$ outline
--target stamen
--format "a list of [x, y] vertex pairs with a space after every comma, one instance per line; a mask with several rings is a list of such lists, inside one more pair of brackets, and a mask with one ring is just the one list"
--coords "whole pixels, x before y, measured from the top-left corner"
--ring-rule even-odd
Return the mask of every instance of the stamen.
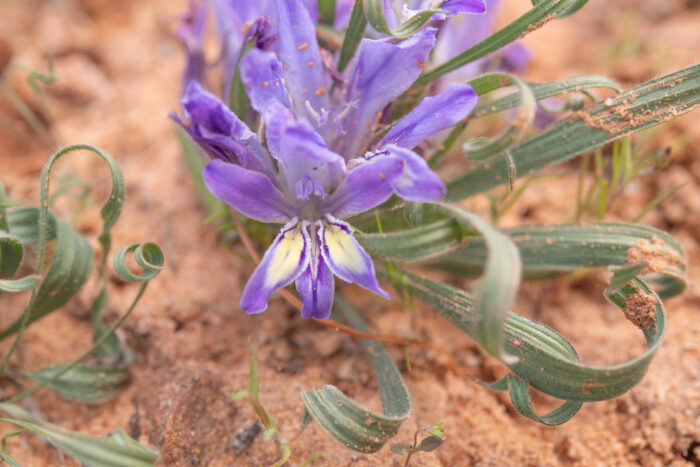
[[314, 109], [308, 100], [304, 100], [303, 104], [305, 108], [317, 123], [321, 119], [321, 115]]

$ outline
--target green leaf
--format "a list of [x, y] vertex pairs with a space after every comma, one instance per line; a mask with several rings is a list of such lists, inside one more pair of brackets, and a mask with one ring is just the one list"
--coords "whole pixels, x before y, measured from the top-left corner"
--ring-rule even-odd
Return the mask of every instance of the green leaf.
[[[11, 234], [16, 238], [25, 246], [38, 244], [39, 240], [39, 220], [40, 210], [35, 207], [29, 207], [15, 209], [9, 212], [7, 217], [9, 230]], [[57, 224], [57, 220], [49, 210], [48, 214], [47, 231], [47, 242], [56, 238]]]
[[21, 467], [19, 464], [6, 453], [4, 452], [0, 452], [0, 457], [3, 461], [8, 463], [11, 467]]
[[571, 419], [578, 411], [582, 407], [582, 402], [570, 401], [566, 401], [558, 407], [547, 414], [539, 416], [535, 413], [532, 403], [528, 382], [510, 373], [507, 377], [509, 394], [512, 402], [517, 411], [522, 415], [546, 425], [551, 426], [559, 425]]
[[[141, 298], [150, 280], [158, 274], [162, 268], [164, 261], [163, 253], [158, 246], [152, 243], [147, 243], [140, 245], [132, 245], [125, 247], [121, 252], [134, 251], [137, 263], [143, 267], [144, 271], [143, 275], [138, 276], [130, 272], [125, 265], [125, 254], [114, 256], [115, 270], [123, 280], [138, 280], [142, 282], [137, 294], [129, 307], [123, 315], [108, 329], [101, 331], [99, 336], [94, 342], [93, 346], [72, 363], [52, 368], [48, 374], [42, 376], [38, 384], [12, 397], [8, 402], [16, 402], [44, 388], [60, 381], [65, 376], [71, 378], [70, 372], [75, 369], [96, 350], [109, 340], [118, 327], [127, 319]], [[131, 364], [131, 357], [129, 351], [124, 351], [121, 355], [120, 363], [126, 365]], [[116, 363], [109, 369], [117, 372], [120, 368]], [[80, 368], [84, 371], [95, 370], [86, 365]], [[93, 384], [99, 383], [101, 376], [96, 380], [92, 381]], [[106, 367], [101, 367], [101, 371], [105, 371]], [[126, 272], [130, 276], [125, 276]], [[108, 382], [111, 380], [103, 380]]]
[[[353, 450], [366, 453], [376, 452], [391, 438], [397, 433], [402, 423], [408, 416], [413, 408], [408, 391], [399, 372], [389, 354], [378, 341], [361, 340], [362, 344], [373, 365], [379, 388], [382, 402], [383, 414], [374, 413], [360, 406], [335, 387], [328, 385], [320, 390], [313, 390], [308, 393], [302, 393], [302, 398], [309, 414], [330, 434], [340, 443]], [[335, 309], [342, 313], [353, 327], [362, 331], [368, 330], [360, 315], [338, 296], [335, 297]]]
[[541, 0], [530, 10], [512, 23], [445, 63], [421, 75], [416, 82], [416, 85], [424, 85], [437, 78], [478, 59], [484, 57], [531, 32], [539, 28], [553, 19], [570, 14], [573, 10], [581, 7], [584, 2], [580, 0]]
[[0, 231], [0, 277], [11, 278], [15, 273], [21, 262], [23, 255], [23, 246], [21, 241], [14, 236], [6, 232]]
[[105, 439], [95, 438], [78, 433], [69, 431], [54, 425], [49, 424], [36, 419], [27, 412], [15, 404], [0, 403], [0, 410], [10, 414], [13, 418], [4, 418], [0, 420], [23, 427], [44, 439], [66, 454], [81, 462], [87, 467], [149, 467], [154, 465], [158, 456], [158, 452], [142, 445], [128, 436], [124, 431], [118, 428], [116, 432]]
[[412, 16], [393, 30], [388, 25], [384, 13], [384, 0], [362, 0], [367, 19], [371, 26], [377, 31], [402, 39], [408, 38], [419, 30], [437, 13], [446, 13], [446, 11], [438, 9], [424, 10]]
[[355, 1], [341, 47], [339, 57], [337, 68], [339, 72], [343, 72], [345, 68], [353, 57], [362, 38], [367, 24], [367, 20], [365, 16], [363, 1], [359, 0]]
[[[114, 261], [114, 270], [123, 280], [132, 282], [141, 281], [147, 281], [153, 278], [162, 270], [164, 262], [164, 256], [162, 251], [158, 245], [150, 242], [139, 244], [131, 244], [124, 247], [115, 254]], [[126, 265], [126, 254], [133, 253], [135, 261], [143, 270], [143, 274], [136, 274], [131, 272]]]
[[11, 279], [0, 279], [0, 291], [7, 292], [20, 292], [32, 289], [40, 280], [40, 276], [36, 275], [29, 275], [22, 278], [13, 280]]
[[319, 21], [324, 24], [328, 25], [333, 26], [335, 18], [336, 4], [336, 0], [318, 0], [318, 7]]
[[[609, 142], [668, 121], [688, 111], [700, 103], [700, 65], [695, 65], [650, 81], [606, 101], [590, 106], [548, 126], [540, 132], [512, 147], [509, 151], [515, 162], [520, 177], [564, 161], [584, 152], [597, 148]], [[463, 175], [449, 183], [447, 198], [451, 200], [459, 200], [490, 189], [508, 181], [508, 162], [503, 159], [495, 158], [481, 162], [467, 170]]]
[[[101, 208], [103, 227], [99, 239], [103, 252], [100, 270], [104, 267], [111, 242], [109, 231], [120, 215], [125, 195], [125, 186], [121, 171], [112, 156], [95, 146], [81, 144], [68, 146], [56, 152], [43, 168], [41, 176], [41, 203], [39, 208], [20, 209], [17, 216], [9, 215], [9, 227], [11, 232], [24, 243], [38, 242], [39, 254], [36, 269], [37, 276], [42, 272], [46, 250], [47, 241], [55, 236], [57, 243], [50, 268], [38, 289], [34, 289], [28, 307], [20, 318], [0, 332], [0, 340], [17, 332], [16, 342], [3, 361], [2, 369], [15, 347], [24, 327], [62, 306], [80, 290], [92, 269], [94, 259], [92, 249], [86, 239], [74, 232], [69, 225], [55, 219], [48, 211], [49, 189], [50, 174], [54, 164], [65, 155], [78, 150], [86, 150], [99, 155], [108, 166], [112, 179], [110, 195]], [[18, 226], [12, 222], [18, 221]]]
[[441, 423], [438, 423], [426, 428], [426, 432], [434, 436], [441, 438], [445, 438], [446, 436], [445, 434]]
[[[93, 252], [88, 242], [67, 224], [56, 220], [56, 246], [51, 265], [36, 293], [34, 299], [25, 312], [30, 313], [26, 320], [25, 325], [29, 325], [62, 306], [80, 290], [86, 281], [93, 267]], [[17, 332], [22, 326], [24, 317], [20, 317], [0, 332], [0, 339], [3, 339]], [[22, 210], [24, 214], [34, 210], [32, 216], [37, 219], [39, 208], [27, 208]], [[23, 231], [22, 235], [34, 237], [41, 232], [28, 232]], [[10, 224], [11, 232], [14, 227], [12, 222], [15, 218], [10, 216]], [[38, 224], [33, 227], [38, 230]]]
[[[641, 355], [622, 364], [610, 366], [590, 366], [579, 362], [576, 352], [567, 341], [552, 329], [512, 313], [508, 316], [503, 329], [506, 351], [518, 357], [517, 363], [508, 365], [515, 374], [536, 389], [557, 398], [575, 402], [582, 402], [603, 400], [619, 396], [638, 383], [642, 378], [661, 341], [665, 328], [665, 312], [661, 301], [641, 279], [635, 279], [619, 290], [606, 290], [605, 295], [613, 303], [622, 309], [632, 306], [652, 315], [646, 316], [648, 327], [642, 327], [648, 345], [647, 350]], [[422, 300], [460, 329], [471, 335], [475, 313], [472, 297], [464, 291], [402, 270], [404, 277], [403, 287]], [[561, 411], [573, 410], [569, 407]]]
[[430, 452], [440, 447], [447, 439], [443, 437], [432, 436], [428, 436], [421, 441], [417, 448], [418, 451]]
[[[94, 331], [93, 338], [93, 342], [97, 342], [108, 331], [108, 327], [102, 321], [102, 313], [107, 301], [107, 288], [104, 287], [91, 306], [90, 313]], [[119, 341], [116, 335], [111, 335], [105, 342], [96, 349], [96, 353], [99, 358], [116, 360], [120, 358], [122, 351]], [[124, 352], [129, 353], [128, 349], [124, 348]]]
[[[534, 98], [538, 101], [571, 92], [587, 92], [591, 89], [598, 88], [609, 88], [619, 93], [621, 90], [620, 85], [612, 79], [603, 76], [591, 75], [586, 75], [548, 83], [526, 83], [532, 91]], [[471, 115], [474, 118], [480, 118], [498, 112], [512, 108], [518, 105], [521, 99], [520, 93], [516, 91], [508, 95], [489, 101], [481, 102], [476, 106]], [[475, 91], [480, 92], [484, 94], [496, 88], [490, 86], [482, 90], [476, 87]], [[478, 78], [469, 83], [479, 84]]]
[[[660, 285], [659, 294], [663, 297], [673, 296], [681, 292], [686, 286], [686, 263], [685, 254], [680, 244], [668, 233], [650, 227], [631, 224], [605, 223], [588, 224], [536, 225], [503, 229], [517, 246], [522, 260], [524, 277], [541, 278], [553, 273], [594, 267], [623, 266], [639, 263], [649, 266], [645, 276], [646, 280]], [[455, 250], [452, 244], [444, 243], [449, 254], [434, 261], [431, 266], [462, 275], [475, 276], [480, 273], [487, 254], [484, 242], [479, 238], [469, 238], [461, 248]], [[408, 237], [408, 232], [385, 235], [381, 242], [390, 242], [393, 235]], [[363, 242], [370, 236], [373, 241], [378, 235], [361, 236]], [[433, 245], [432, 251], [438, 249], [437, 245]]]
[[494, 139], [478, 138], [468, 141], [463, 146], [464, 153], [472, 160], [484, 159], [503, 152], [519, 141], [529, 132], [535, 117], [536, 103], [535, 97], [530, 87], [514, 75], [503, 73], [491, 73], [474, 78], [469, 83], [480, 96], [492, 90], [505, 86], [514, 85], [518, 90], [519, 101], [518, 110], [511, 123]]
[[411, 447], [408, 445], [404, 443], [396, 443], [391, 446], [391, 451], [397, 454], [402, 455], [406, 455], [411, 451]]
[[[17, 375], [30, 379], [38, 383], [52, 381], [46, 385], [54, 393], [71, 400], [87, 403], [96, 403], [110, 399], [121, 391], [129, 380], [129, 372], [128, 361], [124, 364], [118, 364], [110, 366], [104, 365], [81, 364], [68, 371], [63, 373], [68, 365], [58, 365], [27, 373], [18, 371]], [[53, 379], [57, 374], [61, 374], [59, 378]]]
[[[609, 223], [534, 225], [502, 229], [518, 247], [522, 263], [524, 279], [541, 279], [562, 272], [574, 271], [587, 268], [612, 266], [619, 267], [644, 262], [645, 280], [659, 285], [657, 293], [664, 298], [681, 293], [686, 284], [686, 263], [685, 254], [680, 244], [668, 233], [650, 227], [631, 224]], [[430, 260], [430, 266], [463, 276], [475, 277], [481, 275], [488, 253], [484, 240], [474, 232], [459, 225], [452, 219], [441, 219], [416, 228], [381, 234], [357, 234], [358, 240], [371, 254], [392, 261], [407, 262]]]
[[356, 236], [365, 249], [373, 255], [396, 261], [407, 262], [422, 260], [439, 257], [457, 249], [464, 244], [463, 237], [470, 234], [453, 219], [446, 219], [407, 230], [383, 234], [356, 234]]
[[7, 216], [6, 205], [8, 202], [5, 191], [2, 181], [0, 181], [0, 231], [9, 231], [9, 226], [7, 220]]
[[472, 335], [487, 352], [510, 364], [515, 362], [512, 356], [505, 353], [503, 347], [503, 336], [502, 331], [503, 323], [509, 310], [512, 305], [520, 283], [521, 271], [521, 263], [518, 250], [509, 237], [501, 233], [489, 224], [474, 214], [449, 205], [438, 205], [437, 209], [448, 215], [465, 227], [475, 228], [483, 237], [488, 250], [484, 273], [476, 289], [475, 296], [475, 314], [476, 318], [473, 324]]

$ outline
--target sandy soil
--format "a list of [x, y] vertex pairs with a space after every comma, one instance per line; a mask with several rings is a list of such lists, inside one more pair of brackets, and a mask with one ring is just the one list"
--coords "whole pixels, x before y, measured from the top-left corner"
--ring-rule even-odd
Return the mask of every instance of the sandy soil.
[[[154, 240], [167, 252], [167, 268], [152, 284], [122, 333], [136, 354], [131, 383], [115, 400], [93, 406], [68, 402], [42, 391], [26, 403], [50, 422], [100, 437], [119, 426], [162, 453], [161, 465], [270, 465], [278, 456], [275, 445], [259, 437], [239, 455], [234, 454], [233, 439], [257, 420], [246, 401], [230, 403], [227, 396], [247, 385], [250, 343], [259, 346], [261, 398], [293, 448], [292, 466], [321, 451], [326, 455], [311, 465], [402, 465], [402, 459], [385, 448], [377, 456], [360, 455], [342, 448], [313, 424], [299, 437], [295, 437], [303, 415], [300, 392], [330, 382], [369, 407], [379, 409], [378, 391], [358, 342], [302, 319], [278, 298], [263, 315], [247, 317], [237, 306], [240, 292], [253, 264], [227, 252], [209, 225], [183, 164], [168, 112], [177, 106], [183, 57], [170, 32], [185, 1], [7, 0], [0, 4], [0, 67], [10, 56], [41, 69], [47, 55], [53, 55], [60, 80], [48, 89], [59, 143], [81, 142], [99, 145], [115, 155], [124, 171], [128, 192], [125, 210], [113, 233], [115, 245]], [[516, 414], [504, 394], [490, 392], [469, 381], [468, 375], [491, 379], [505, 372], [501, 364], [485, 356], [471, 340], [421, 305], [418, 317], [418, 336], [450, 348], [459, 364], [458, 374], [448, 373], [442, 356], [426, 349], [412, 350], [413, 371], [402, 369], [416, 408], [395, 440], [408, 442], [417, 426], [442, 422], [449, 439], [439, 450], [414, 458], [411, 465], [700, 465], [700, 324], [698, 320], [700, 240], [700, 122], [696, 113], [684, 117], [643, 140], [651, 147], [673, 146], [671, 166], [640, 178], [613, 208], [609, 219], [628, 219], [659, 192], [680, 183], [687, 183], [677, 196], [642, 221], [670, 231], [682, 242], [689, 256], [690, 284], [685, 294], [666, 302], [670, 321], [666, 338], [642, 384], [616, 400], [585, 405], [571, 423], [547, 429]], [[526, 39], [536, 52], [528, 78], [549, 81], [579, 74], [609, 74], [628, 86], [694, 62], [700, 40], [700, 11], [694, 2], [619, 1], [613, 6], [594, 0], [573, 18], [551, 24]], [[515, 310], [551, 325], [568, 337], [586, 362], [602, 364], [624, 361], [641, 351], [643, 340], [638, 330], [602, 298], [604, 276], [595, 276], [571, 285], [557, 282], [524, 285]], [[86, 310], [96, 291], [88, 287], [68, 306], [31, 327], [11, 363], [12, 368], [32, 369], [70, 361], [90, 346], [91, 332]], [[12, 198], [37, 202], [39, 171], [53, 148], [36, 141], [26, 141], [0, 128], [0, 176]], [[574, 185], [571, 178], [539, 184], [527, 191], [503, 223], [562, 222], [570, 219]], [[352, 296], [376, 331], [399, 336], [409, 334], [407, 312], [396, 300], [387, 307], [352, 288]], [[77, 465], [34, 436], [11, 438], [8, 452], [24, 466]], [[109, 188], [105, 168], [86, 154], [59, 164], [57, 174], [81, 174], [97, 181], [93, 195], [99, 201]], [[58, 206], [59, 213], [92, 239], [98, 232], [100, 214], [95, 206], [76, 214], [66, 202]], [[137, 288], [114, 281], [107, 313], [112, 318], [127, 307]], [[1, 321], [8, 324], [28, 297], [5, 299]], [[510, 1], [503, 22], [525, 10], [528, 1]], [[536, 394], [539, 411], [553, 407], [551, 400]], [[5, 396], [16, 389], [6, 381], [0, 386]], [[389, 348], [400, 365], [402, 348]], [[6, 352], [10, 342], [1, 342], [0, 352]]]

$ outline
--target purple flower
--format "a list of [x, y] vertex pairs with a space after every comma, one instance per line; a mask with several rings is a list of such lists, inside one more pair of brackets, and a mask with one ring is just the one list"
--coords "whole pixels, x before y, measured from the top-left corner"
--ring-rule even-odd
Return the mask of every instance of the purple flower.
[[425, 28], [406, 41], [364, 39], [344, 80], [346, 85], [333, 87], [330, 72], [323, 66], [311, 16], [302, 0], [273, 0], [269, 12], [277, 38], [267, 50], [251, 48], [240, 61], [241, 76], [253, 108], [260, 114], [264, 127], [266, 145], [216, 96], [206, 91], [196, 82], [190, 83], [182, 100], [183, 118], [173, 116], [212, 159], [202, 174], [210, 192], [243, 214], [260, 222], [285, 224], [248, 281], [239, 305], [250, 314], [265, 311], [271, 293], [294, 282], [303, 301], [302, 318], [328, 318], [333, 301], [335, 276], [389, 299], [376, 280], [373, 262], [354, 237], [352, 228], [345, 220], [382, 204], [394, 194], [411, 201], [436, 201], [445, 194], [445, 185], [412, 148], [438, 131], [465, 119], [478, 100], [471, 86], [454, 84], [435, 96], [427, 98], [389, 130], [379, 141], [374, 136], [379, 129], [383, 110], [415, 81], [435, 42], [435, 28]]

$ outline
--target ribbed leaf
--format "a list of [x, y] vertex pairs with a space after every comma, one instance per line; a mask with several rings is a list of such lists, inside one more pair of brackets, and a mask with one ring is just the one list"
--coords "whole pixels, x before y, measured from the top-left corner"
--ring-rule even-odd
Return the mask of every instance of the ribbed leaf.
[[487, 138], [477, 138], [464, 143], [463, 149], [468, 157], [473, 160], [484, 159], [502, 152], [508, 149], [514, 144], [520, 140], [529, 132], [535, 117], [536, 103], [535, 97], [530, 87], [521, 80], [515, 76], [504, 73], [490, 73], [474, 79], [468, 82], [480, 96], [492, 90], [505, 86], [514, 85], [518, 90], [518, 110], [511, 123], [496, 137], [492, 140]]
[[[102, 322], [102, 314], [108, 298], [107, 287], [103, 288], [94, 301], [90, 310], [90, 314], [93, 326], [93, 342], [100, 340], [109, 328]], [[96, 355], [102, 359], [110, 359], [115, 361], [119, 360], [122, 352], [121, 346], [119, 340], [115, 335], [111, 335], [105, 342], [96, 349]]]
[[37, 275], [41, 273], [46, 255], [46, 243], [55, 236], [56, 246], [50, 268], [38, 289], [33, 290], [29, 305], [21, 317], [8, 327], [0, 332], [0, 339], [20, 331], [26, 326], [62, 306], [80, 290], [92, 270], [94, 258], [92, 249], [86, 239], [74, 232], [68, 224], [55, 220], [48, 210], [49, 188], [50, 175], [54, 164], [65, 155], [77, 150], [87, 150], [100, 156], [109, 168], [112, 180], [110, 195], [100, 210], [103, 223], [102, 231], [98, 238], [103, 250], [100, 270], [104, 268], [111, 243], [109, 231], [120, 215], [125, 195], [125, 188], [122, 173], [112, 156], [96, 147], [88, 145], [72, 145], [61, 149], [52, 156], [42, 170], [41, 179], [41, 204], [39, 208], [25, 208], [8, 216], [10, 232], [24, 243], [38, 243], [39, 253], [36, 269]]
[[[154, 243], [148, 242], [141, 244], [132, 244], [122, 248], [115, 256], [114, 263], [115, 272], [124, 280], [133, 282], [150, 280], [158, 274], [162, 268], [164, 263], [164, 256], [162, 250]], [[133, 253], [136, 263], [144, 270], [142, 275], [136, 274], [130, 271], [126, 265], [125, 258], [128, 253]]]
[[68, 399], [86, 403], [93, 403], [105, 401], [118, 394], [129, 380], [129, 361], [123, 364], [113, 365], [101, 365], [83, 364], [77, 366], [56, 379], [52, 380], [58, 374], [64, 371], [68, 365], [57, 365], [29, 373], [23, 372], [16, 373], [19, 376], [24, 377], [39, 383], [51, 381], [46, 387], [53, 392]]
[[[516, 164], [518, 176], [523, 176], [564, 161], [584, 152], [594, 149], [606, 143], [670, 120], [688, 111], [700, 103], [700, 65], [694, 65], [640, 85], [612, 99], [590, 106], [548, 126], [543, 130], [511, 148], [509, 152]], [[490, 189], [509, 180], [509, 162], [498, 157], [482, 162], [467, 170], [465, 174], [448, 184], [448, 200], [459, 200]]]
[[[658, 283], [662, 286], [658, 293], [663, 297], [679, 294], [685, 287], [686, 262], [684, 252], [678, 241], [665, 232], [650, 227], [628, 224], [597, 223], [593, 224], [536, 225], [504, 229], [519, 249], [525, 277], [538, 278], [555, 272], [568, 271], [591, 267], [624, 266], [643, 262], [647, 263], [646, 274], [647, 280]], [[471, 238], [455, 252], [452, 244], [444, 243], [449, 254], [433, 262], [433, 266], [458, 274], [479, 275], [488, 252], [481, 238]], [[391, 238], [382, 238], [381, 242], [388, 242]], [[433, 245], [430, 254], [438, 247]]]
[[487, 352], [506, 362], [514, 363], [515, 359], [504, 351], [502, 329], [506, 316], [512, 305], [520, 283], [521, 271], [521, 264], [517, 248], [509, 238], [476, 215], [449, 205], [436, 205], [437, 210], [451, 217], [462, 226], [474, 228], [481, 234], [488, 249], [488, 255], [484, 264], [484, 273], [476, 289], [475, 296], [475, 313], [476, 319], [473, 323], [472, 335]]
[[0, 231], [0, 294], [3, 292], [19, 292], [31, 289], [36, 285], [40, 277], [36, 275], [29, 275], [22, 278], [12, 279], [22, 259], [24, 250], [21, 242], [17, 238], [5, 231]]
[[[114, 260], [114, 270], [123, 280], [140, 281], [141, 285], [132, 303], [123, 315], [108, 328], [96, 327], [93, 346], [72, 363], [41, 370], [38, 375], [32, 374], [26, 376], [38, 381], [37, 385], [11, 398], [8, 402], [16, 402], [46, 387], [53, 389], [60, 394], [73, 399], [96, 402], [109, 397], [109, 391], [116, 390], [116, 386], [126, 384], [128, 372], [128, 367], [132, 359], [131, 352], [127, 349], [121, 349], [117, 359], [112, 364], [90, 365], [81, 365], [85, 360], [110, 340], [116, 330], [129, 316], [141, 298], [150, 280], [160, 272], [164, 264], [164, 254], [155, 243], [146, 243], [141, 245], [136, 244], [125, 247], [116, 254]], [[144, 269], [143, 274], [139, 276], [129, 271], [126, 265], [126, 255], [133, 251], [137, 263]], [[98, 378], [90, 377], [96, 373]], [[100, 377], [100, 371], [106, 373]]]
[[16, 271], [20, 263], [23, 256], [23, 246], [20, 240], [6, 232], [0, 231], [0, 277], [12, 277]]
[[[369, 453], [378, 451], [385, 443], [397, 433], [402, 423], [408, 416], [412, 409], [411, 399], [400, 373], [388, 353], [378, 341], [361, 340], [362, 344], [374, 368], [381, 396], [383, 412], [381, 415], [370, 411], [357, 404], [334, 386], [328, 385], [320, 390], [313, 390], [308, 393], [301, 393], [308, 414], [339, 442], [348, 448], [361, 452]], [[345, 302], [339, 297], [335, 297], [335, 307], [350, 323], [356, 329], [367, 332], [367, 328], [361, 317]]]
[[[39, 209], [35, 207], [13, 209], [7, 215], [10, 233], [16, 238], [25, 246], [38, 244], [39, 238]], [[47, 231], [47, 242], [56, 239], [57, 224], [57, 220], [49, 210], [48, 214]]]
[[128, 436], [123, 430], [119, 429], [113, 434], [104, 439], [90, 437], [79, 433], [72, 432], [36, 419], [17, 405], [5, 403], [0, 403], [0, 410], [9, 414], [14, 418], [4, 418], [0, 420], [23, 427], [44, 439], [66, 454], [80, 461], [87, 467], [149, 467], [154, 465], [159, 453], [140, 444]]
[[[50, 171], [57, 160], [72, 151], [87, 150], [99, 155], [109, 167], [112, 179], [111, 191], [101, 210], [103, 227], [98, 239], [104, 251], [98, 272], [104, 284], [91, 310], [95, 332], [93, 348], [70, 364], [58, 365], [22, 375], [39, 383], [13, 397], [11, 401], [20, 400], [46, 386], [63, 396], [87, 402], [95, 402], [110, 396], [128, 380], [128, 367], [132, 358], [128, 348], [120, 348], [118, 341], [113, 334], [116, 329], [131, 312], [142, 295], [149, 280], [159, 273], [164, 261], [163, 254], [159, 247], [152, 243], [130, 245], [115, 256], [115, 267], [117, 274], [126, 280], [143, 282], [134, 302], [116, 323], [108, 328], [101, 321], [101, 315], [106, 299], [106, 263], [111, 243], [110, 230], [120, 215], [125, 195], [124, 181], [117, 163], [108, 153], [90, 145], [73, 145], [60, 150], [51, 157], [41, 173], [41, 207], [18, 209], [7, 216], [6, 224], [14, 238], [26, 244], [38, 244], [37, 276], [44, 272], [44, 259], [47, 255], [47, 242], [56, 239], [51, 263], [40, 285], [32, 290], [30, 302], [22, 316], [0, 333], [0, 339], [16, 333], [14, 342], [0, 365], [0, 373], [4, 369], [19, 341], [23, 330], [33, 322], [62, 306], [77, 293], [86, 281], [93, 268], [93, 252], [87, 240], [72, 230], [68, 224], [58, 220], [48, 211]], [[143, 270], [143, 275], [137, 275], [126, 269], [125, 258], [128, 252], [133, 252], [137, 263]], [[103, 359], [99, 364], [80, 364], [94, 352]]]
[[345, 32], [340, 51], [338, 63], [337, 67], [338, 71], [342, 72], [353, 57], [363, 36], [367, 23], [364, 10], [363, 1], [355, 1], [347, 29]]
[[19, 279], [0, 279], [0, 291], [5, 292], [12, 292], [12, 293], [25, 291], [30, 290], [37, 284], [41, 277], [37, 275], [29, 275]]
[[[514, 373], [533, 387], [547, 394], [567, 401], [578, 402], [597, 401], [619, 396], [638, 383], [642, 378], [650, 361], [657, 349], [665, 329], [665, 313], [660, 300], [643, 281], [636, 279], [618, 291], [606, 290], [606, 296], [619, 308], [638, 307], [637, 311], [648, 313], [648, 328], [642, 328], [648, 344], [647, 350], [640, 356], [620, 365], [602, 367], [590, 366], [580, 363], [574, 350], [566, 340], [550, 328], [512, 313], [508, 317], [503, 329], [507, 352], [517, 356], [517, 363], [508, 365]], [[425, 302], [459, 328], [471, 335], [475, 313], [471, 296], [465, 292], [447, 285], [404, 271], [403, 287]], [[573, 405], [556, 413], [574, 413]], [[502, 385], [494, 389], [506, 389]]]
[[421, 75], [417, 81], [417, 85], [425, 84], [443, 75], [485, 56], [490, 54], [521, 37], [541, 27], [551, 20], [560, 17], [570, 14], [585, 3], [580, 0], [541, 0], [530, 10], [512, 23], [438, 67]]
[[457, 249], [465, 243], [463, 239], [465, 235], [475, 235], [467, 232], [455, 221], [450, 219], [445, 219], [408, 230], [389, 233], [361, 234], [355, 234], [361, 244], [373, 255], [400, 262], [408, 262], [429, 259], [444, 255]]
[[[571, 92], [582, 92], [597, 88], [609, 88], [619, 93], [621, 90], [619, 84], [612, 79], [601, 76], [591, 75], [589, 76], [579, 76], [564, 80], [547, 83], [527, 83], [537, 101]], [[521, 100], [521, 96], [519, 92], [515, 92], [506, 96], [496, 99], [478, 104], [471, 114], [473, 118], [478, 118], [518, 106]], [[492, 90], [495, 88], [489, 87], [483, 90], [482, 94]], [[476, 79], [470, 82], [471, 85]]]
[[[685, 254], [680, 244], [668, 233], [647, 226], [613, 223], [592, 223], [587, 224], [535, 225], [502, 229], [503, 233], [509, 236], [519, 250], [524, 278], [535, 279], [550, 276], [555, 273], [593, 267], [613, 266], [618, 267], [647, 262], [645, 279], [661, 286], [657, 293], [664, 298], [680, 293], [685, 287], [686, 263]], [[467, 229], [461, 228], [452, 220], [444, 219], [413, 229], [381, 234], [358, 234], [357, 238], [368, 251], [377, 256], [393, 261], [408, 262], [432, 259], [430, 266], [460, 275], [476, 277], [482, 273], [488, 253], [484, 240]]]
[[530, 388], [528, 382], [512, 374], [507, 374], [507, 378], [509, 394], [512, 402], [517, 411], [523, 415], [531, 419], [550, 426], [562, 424], [572, 418], [582, 406], [582, 402], [572, 401], [566, 401], [561, 405], [549, 413], [538, 417], [533, 408], [530, 393]]
[[[61, 221], [56, 221], [56, 244], [54, 256], [50, 267], [37, 291], [31, 307], [31, 312], [25, 324], [30, 324], [61, 307], [81, 289], [93, 268], [93, 251], [86, 239], [78, 234], [67, 224]], [[24, 318], [20, 317], [0, 332], [0, 339], [6, 338], [19, 330]], [[39, 208], [28, 208], [21, 211], [26, 214], [30, 209], [35, 210], [33, 214], [22, 218], [38, 217]], [[32, 237], [39, 236], [39, 232], [32, 232], [22, 231], [20, 235]], [[14, 216], [10, 215], [10, 228], [12, 232], [14, 227], [12, 223]], [[34, 228], [39, 231], [39, 226], [35, 223]]]

